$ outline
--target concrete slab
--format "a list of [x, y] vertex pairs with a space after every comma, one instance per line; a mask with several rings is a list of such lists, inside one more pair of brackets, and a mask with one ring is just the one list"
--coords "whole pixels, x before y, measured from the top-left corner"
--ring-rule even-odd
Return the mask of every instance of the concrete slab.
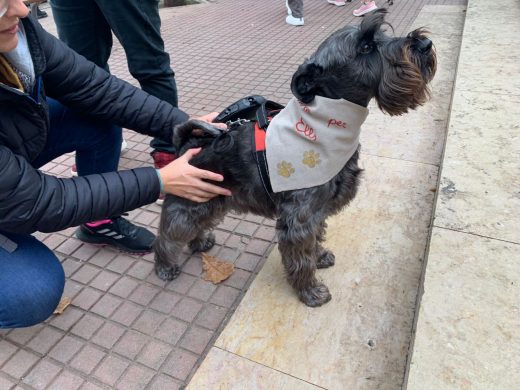
[[508, 243], [444, 229], [435, 228], [433, 233], [424, 288], [425, 292], [421, 306], [413, 356], [407, 390], [470, 389], [474, 390], [505, 389], [516, 389], [520, 383], [520, 309], [518, 298], [520, 294], [520, 274], [518, 270], [520, 245]]

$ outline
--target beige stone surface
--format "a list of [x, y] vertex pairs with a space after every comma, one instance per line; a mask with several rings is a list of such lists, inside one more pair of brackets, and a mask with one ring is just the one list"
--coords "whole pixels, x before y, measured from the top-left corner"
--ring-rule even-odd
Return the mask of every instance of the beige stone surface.
[[292, 376], [329, 389], [397, 389], [402, 383], [406, 357], [430, 218], [430, 213], [436, 179], [436, 168], [429, 165], [363, 155], [365, 178], [355, 202], [342, 213], [330, 220], [326, 245], [336, 253], [336, 265], [329, 269], [318, 271], [319, 278], [327, 284], [333, 296], [332, 301], [320, 308], [309, 308], [302, 304], [286, 281], [278, 251], [273, 252], [232, 319], [216, 343], [218, 347]]
[[509, 96], [505, 98], [498, 96], [464, 91], [456, 92], [454, 99], [441, 182], [435, 225], [491, 237], [520, 243], [520, 150], [520, 96]]
[[222, 350], [213, 346], [200, 368], [198, 369], [197, 374], [189, 384], [185, 390], [200, 390], [204, 389], [219, 390], [244, 390], [248, 389], [263, 390], [271, 390], [275, 389], [286, 390], [319, 390], [320, 388], [270, 368], [253, 362], [244, 358]]
[[431, 244], [416, 337], [407, 390], [469, 389], [473, 390], [518, 389], [520, 384], [520, 245], [513, 244], [443, 229], [435, 228]]

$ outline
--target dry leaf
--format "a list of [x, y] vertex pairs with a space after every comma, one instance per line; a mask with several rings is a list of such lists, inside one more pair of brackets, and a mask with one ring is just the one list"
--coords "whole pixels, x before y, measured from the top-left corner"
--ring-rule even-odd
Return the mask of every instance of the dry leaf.
[[234, 267], [233, 263], [221, 261], [216, 258], [205, 253], [202, 253], [202, 266], [205, 273], [203, 276], [204, 280], [210, 281], [215, 284], [217, 284], [228, 278], [234, 271]]
[[66, 308], [70, 305], [71, 301], [72, 300], [68, 297], [63, 296], [60, 301], [56, 309], [55, 309], [53, 314], [54, 314], [58, 315], [63, 313]]

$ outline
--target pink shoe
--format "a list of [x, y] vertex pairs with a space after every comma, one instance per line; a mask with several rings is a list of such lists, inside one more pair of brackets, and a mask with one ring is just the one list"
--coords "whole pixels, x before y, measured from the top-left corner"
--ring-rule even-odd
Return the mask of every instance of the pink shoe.
[[362, 16], [377, 9], [378, 8], [374, 1], [369, 1], [367, 2], [363, 2], [363, 4], [357, 9], [353, 11], [353, 15], [356, 16]]
[[338, 6], [345, 6], [346, 4], [346, 0], [327, 0], [328, 2], [328, 3]]

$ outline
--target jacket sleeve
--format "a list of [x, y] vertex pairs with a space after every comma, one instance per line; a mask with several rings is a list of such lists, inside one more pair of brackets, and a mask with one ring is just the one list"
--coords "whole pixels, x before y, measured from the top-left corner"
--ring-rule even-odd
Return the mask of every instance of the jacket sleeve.
[[77, 53], [46, 31], [36, 22], [35, 27], [40, 40], [46, 61], [46, 69], [42, 74], [47, 95], [78, 111], [145, 134], [171, 142], [172, 131], [174, 126], [187, 120], [189, 116], [184, 112], [128, 83], [115, 77]]
[[150, 167], [74, 178], [62, 179], [47, 175], [35, 169], [23, 158], [14, 154], [6, 147], [0, 145], [0, 231], [16, 233], [31, 233], [35, 231], [50, 232], [57, 231], [86, 222], [108, 218], [153, 202], [158, 198], [160, 191], [159, 179], [154, 169]]

